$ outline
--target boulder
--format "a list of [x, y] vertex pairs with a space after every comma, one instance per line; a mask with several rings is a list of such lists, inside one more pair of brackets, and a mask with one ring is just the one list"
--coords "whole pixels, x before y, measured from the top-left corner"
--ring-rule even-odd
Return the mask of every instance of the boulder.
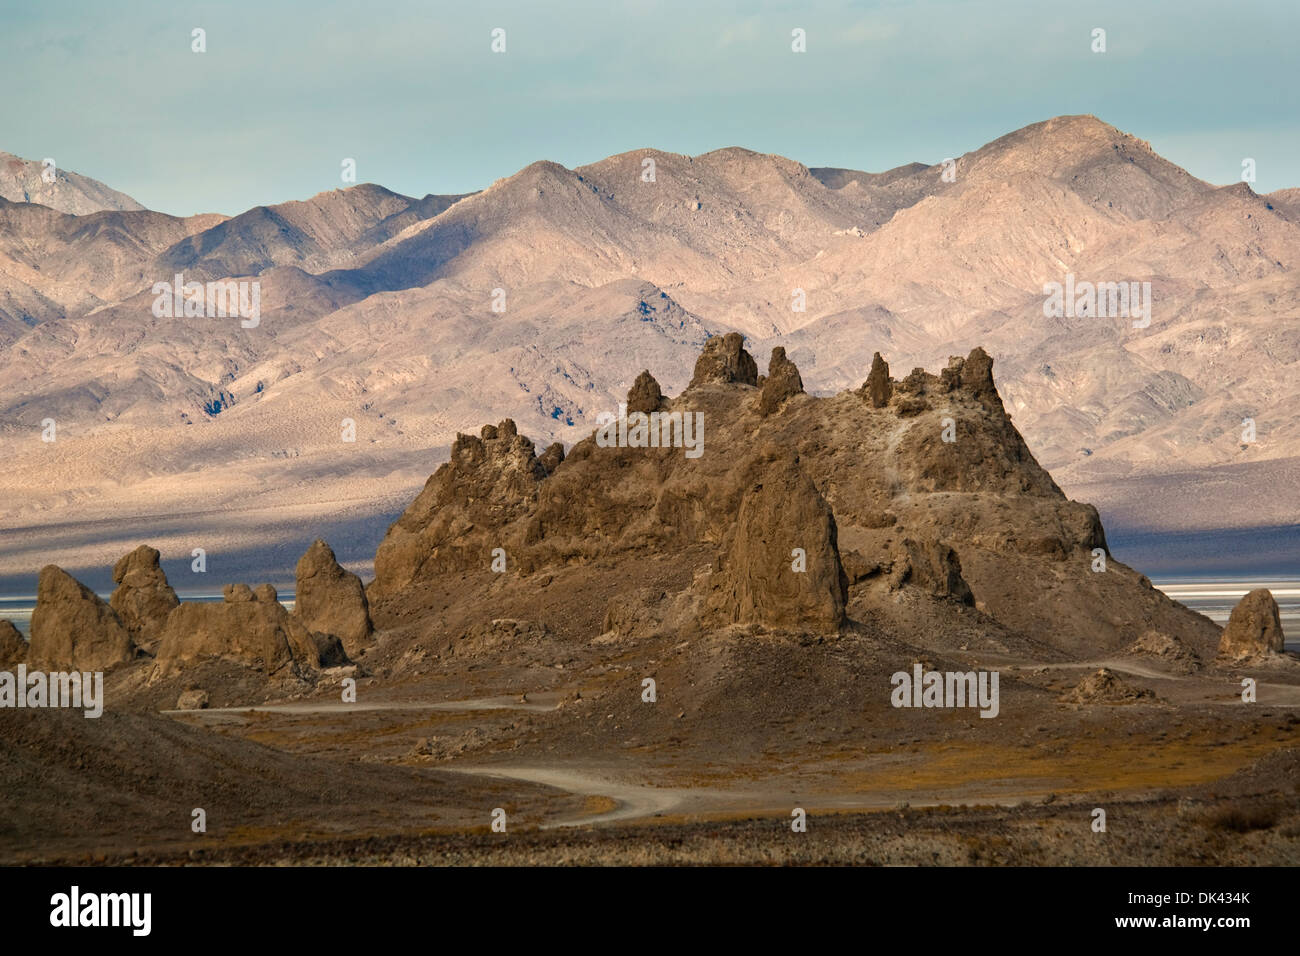
[[339, 565], [333, 551], [326, 542], [317, 538], [297, 562], [294, 616], [311, 632], [337, 637], [349, 657], [355, 657], [372, 642], [373, 630], [367, 598], [360, 578]]
[[1279, 608], [1269, 589], [1259, 588], [1247, 593], [1232, 611], [1228, 622], [1222, 633], [1218, 649], [1219, 659], [1230, 661], [1243, 661], [1265, 657], [1282, 652], [1284, 648], [1284, 639]]
[[753, 386], [757, 385], [758, 372], [755, 360], [743, 347], [744, 336], [734, 332], [708, 339], [701, 354], [697, 360], [692, 378], [688, 388], [708, 383], [739, 383]]
[[248, 585], [241, 583], [228, 584], [223, 587], [223, 594], [224, 600], [228, 603], [235, 603], [250, 602], [254, 601], [254, 595], [252, 590]]
[[777, 346], [773, 348], [769, 364], [768, 372], [763, 382], [758, 407], [759, 414], [765, 417], [777, 411], [787, 399], [803, 392], [804, 388], [801, 377], [795, 364], [786, 357], [785, 348]]
[[11, 670], [26, 660], [28, 649], [27, 643], [18, 630], [10, 621], [0, 619], [0, 670]]
[[141, 545], [120, 559], [113, 568], [113, 580], [117, 586], [110, 598], [110, 605], [127, 628], [136, 644], [147, 650], [155, 649], [168, 615], [180, 602], [161, 567], [159, 551], [147, 545]]
[[180, 695], [176, 704], [176, 710], [193, 710], [206, 709], [209, 705], [209, 696], [206, 691], [198, 688], [187, 688]]
[[41, 570], [38, 581], [37, 600], [33, 614], [28, 663], [32, 669], [101, 671], [136, 658], [136, 647], [127, 628], [112, 608], [92, 591], [55, 565], [47, 565]]

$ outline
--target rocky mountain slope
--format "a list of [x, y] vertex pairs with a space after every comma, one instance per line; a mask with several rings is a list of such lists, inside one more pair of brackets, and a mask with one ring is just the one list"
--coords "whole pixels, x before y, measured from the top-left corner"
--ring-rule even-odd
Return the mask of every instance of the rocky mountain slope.
[[[933, 367], [980, 344], [996, 359], [1006, 404], [1034, 453], [1067, 489], [1085, 488], [1104, 511], [1159, 529], [1294, 524], [1300, 409], [1300, 304], [1293, 273], [1300, 258], [1300, 228], [1288, 190], [1267, 197], [1198, 181], [1135, 138], [1092, 117], [1074, 116], [1034, 124], [943, 165], [910, 164], [882, 174], [817, 168], [732, 147], [694, 158], [642, 149], [572, 170], [540, 161], [472, 196], [406, 198], [366, 185], [225, 218], [176, 219], [138, 210], [68, 216], [31, 204], [0, 204], [0, 433], [8, 465], [0, 481], [7, 531], [0, 553], [26, 552], [43, 526], [134, 516], [148, 533], [167, 531], [148, 515], [187, 515], [196, 532], [232, 535], [223, 548], [255, 549], [258, 510], [302, 507], [301, 516], [375, 517], [411, 491], [457, 431], [507, 416], [539, 441], [575, 443], [619, 400], [640, 369], [653, 366], [669, 391], [685, 386], [697, 350], [709, 334], [742, 331], [760, 356], [781, 345], [815, 395], [853, 386], [875, 350], [889, 354], [895, 367]], [[197, 282], [237, 277], [260, 282], [262, 319], [255, 329], [226, 318], [154, 318], [152, 285], [180, 273]], [[1070, 276], [1081, 282], [1151, 283], [1150, 326], [1135, 329], [1129, 317], [1045, 317], [1044, 285]], [[76, 557], [61, 550], [50, 558], [83, 566], [115, 560], [127, 535]], [[1209, 492], [1229, 470], [1238, 493], [1221, 509]], [[1160, 482], [1160, 507], [1137, 513], [1127, 505]], [[39, 440], [46, 420], [60, 424], [57, 444]]]
[[62, 169], [56, 162], [26, 160], [9, 153], [0, 151], [0, 197], [10, 202], [39, 204], [72, 215], [83, 215], [103, 210], [137, 211], [145, 208], [130, 197], [88, 177]]

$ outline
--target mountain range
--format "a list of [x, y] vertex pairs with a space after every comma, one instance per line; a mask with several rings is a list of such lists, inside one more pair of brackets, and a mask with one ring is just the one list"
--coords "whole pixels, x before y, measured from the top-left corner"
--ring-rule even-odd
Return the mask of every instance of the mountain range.
[[[1300, 499], [1300, 189], [1257, 195], [1246, 182], [1220, 187], [1195, 178], [1139, 140], [1091, 116], [1063, 116], [1021, 129], [947, 163], [914, 163], [873, 175], [730, 148], [692, 157], [643, 148], [573, 169], [540, 161], [471, 195], [406, 197], [369, 183], [229, 216], [166, 216], [75, 172], [44, 182], [41, 164], [0, 155], [0, 579], [13, 582], [51, 560], [73, 569], [103, 564], [146, 535], [175, 559], [198, 547], [255, 562], [290, 528], [305, 540], [324, 532], [354, 565], [373, 551], [386, 523], [421, 485], [456, 434], [509, 416], [537, 443], [580, 441], [647, 367], [670, 395], [684, 389], [704, 341], [737, 330], [756, 356], [782, 345], [814, 395], [856, 387], [875, 350], [887, 353], [894, 368], [935, 367], [980, 345], [995, 358], [999, 390], [1034, 455], [1071, 496], [1098, 504], [1112, 536], [1269, 528], [1267, 564], [1293, 562], [1299, 553], [1294, 502]], [[183, 281], [256, 280], [261, 318], [156, 316], [154, 286]], [[1050, 315], [1049, 285], [1149, 283], [1150, 323], [1074, 310]]]

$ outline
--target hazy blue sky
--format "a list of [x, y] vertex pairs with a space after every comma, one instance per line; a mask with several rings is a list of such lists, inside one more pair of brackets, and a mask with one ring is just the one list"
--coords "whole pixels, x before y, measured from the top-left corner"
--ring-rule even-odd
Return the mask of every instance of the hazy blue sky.
[[[1141, 138], [1196, 175], [1221, 184], [1239, 180], [1244, 156], [1257, 160], [1257, 191], [1300, 185], [1300, 97], [1297, 93], [1298, 0], [1123, 0], [1075, 4], [1058, 0], [932, 0], [928, 2], [697, 0], [690, 2], [542, 0], [515, 2], [229, 0], [205, 3], [141, 0], [0, 0], [0, 149], [90, 175], [166, 213], [234, 212], [338, 187], [341, 159], [355, 157], [359, 178], [410, 194], [470, 192], [541, 158], [575, 166], [644, 145], [693, 155], [730, 144], [785, 155], [804, 163], [874, 170], [956, 156], [1021, 126], [1064, 113], [1090, 113]], [[791, 29], [807, 30], [807, 54], [791, 53]], [[507, 53], [490, 52], [492, 28], [506, 29]], [[206, 29], [207, 53], [191, 53], [191, 29]], [[1090, 51], [1094, 27], [1107, 30], [1107, 53]]]

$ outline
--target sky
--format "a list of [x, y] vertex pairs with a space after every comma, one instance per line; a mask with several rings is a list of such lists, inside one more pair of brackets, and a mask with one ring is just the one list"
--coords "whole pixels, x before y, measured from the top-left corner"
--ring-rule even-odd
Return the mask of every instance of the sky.
[[[806, 164], [880, 171], [913, 161], [935, 163], [1057, 114], [1090, 113], [1139, 138], [1198, 177], [1223, 185], [1241, 179], [1243, 159], [1255, 159], [1257, 192], [1300, 185], [1300, 105], [1294, 44], [1300, 33], [1300, 4], [1293, 0], [1102, 0], [978, 0], [769, 2], [765, 0], [531, 0], [519, 2], [221, 0], [202, 4], [175, 0], [0, 0], [0, 149], [91, 176], [157, 210], [178, 215], [238, 212], [343, 186], [343, 160], [356, 160], [356, 177], [410, 195], [473, 192], [542, 158], [573, 167], [642, 146], [694, 155], [730, 145], [780, 154]], [[806, 53], [791, 51], [795, 29], [806, 31]], [[493, 29], [505, 30], [505, 53], [492, 52]], [[1105, 29], [1106, 52], [1093, 52], [1093, 30]], [[192, 51], [194, 29], [205, 30], [206, 52]]]

